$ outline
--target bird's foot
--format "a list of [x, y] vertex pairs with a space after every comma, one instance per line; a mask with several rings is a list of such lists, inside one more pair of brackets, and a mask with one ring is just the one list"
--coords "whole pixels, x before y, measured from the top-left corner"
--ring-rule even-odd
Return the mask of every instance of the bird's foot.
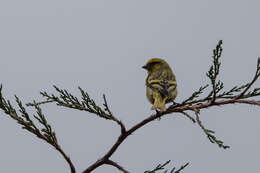
[[181, 105], [181, 104], [173, 101], [171, 106], [174, 106]]
[[169, 106], [169, 108], [177, 106], [180, 106], [181, 104], [182, 103], [178, 103], [173, 101], [172, 103], [173, 104]]

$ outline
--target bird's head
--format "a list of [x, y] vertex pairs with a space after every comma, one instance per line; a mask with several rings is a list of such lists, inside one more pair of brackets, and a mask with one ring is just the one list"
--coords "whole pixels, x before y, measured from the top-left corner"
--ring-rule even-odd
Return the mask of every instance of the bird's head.
[[141, 67], [147, 70], [149, 75], [151, 73], [152, 73], [158, 70], [159, 70], [164, 67], [169, 67], [166, 61], [162, 59], [158, 58], [151, 58], [153, 59], [149, 59], [145, 65]]

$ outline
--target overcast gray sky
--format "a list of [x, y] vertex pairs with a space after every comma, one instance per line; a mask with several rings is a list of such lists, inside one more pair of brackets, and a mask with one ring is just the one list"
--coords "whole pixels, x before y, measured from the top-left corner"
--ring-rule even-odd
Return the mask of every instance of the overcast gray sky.
[[[210, 66], [212, 51], [219, 39], [223, 39], [223, 53], [220, 77], [227, 90], [235, 85], [243, 84], [251, 80], [255, 71], [256, 61], [260, 53], [259, 43], [260, 39], [260, 16], [259, 12], [260, 2], [256, 0], [220, 0], [216, 1], [204, 0], [189, 1], [185, 0], [133, 0], [129, 1], [115, 0], [0, 0], [0, 55], [1, 65], [0, 72], [4, 95], [14, 101], [13, 95], [17, 94], [25, 103], [40, 98], [39, 91], [45, 90], [53, 92], [52, 84], [69, 90], [78, 95], [77, 86], [84, 88], [98, 103], [102, 103], [102, 94], [105, 93], [115, 115], [129, 127], [142, 120], [151, 114], [151, 106], [146, 99], [144, 81], [147, 73], [140, 67], [151, 57], [161, 57], [168, 61], [177, 77], [179, 94], [176, 101], [180, 102], [205, 83], [209, 82], [205, 74]], [[181, 116], [171, 115], [166, 116], [159, 121], [155, 121], [137, 131], [124, 142], [112, 157], [114, 161], [118, 162], [131, 172], [138, 173], [155, 167], [158, 163], [172, 160], [171, 166], [179, 166], [190, 161], [190, 166], [185, 169], [184, 173], [255, 172], [259, 170], [260, 140], [259, 131], [260, 111], [257, 107], [245, 105], [230, 105], [201, 111], [201, 118], [205, 126], [216, 131], [216, 136], [232, 147], [224, 151], [208, 141], [200, 128]], [[70, 156], [79, 173], [105, 153], [118, 137], [120, 130], [115, 123], [101, 119], [91, 114], [49, 105], [42, 107], [47, 119], [56, 132], [61, 145]], [[9, 118], [1, 110], [0, 133], [1, 140], [0, 147], [0, 172], [19, 172], [38, 173], [51, 172], [68, 173], [69, 169], [62, 157], [49, 145], [21, 129], [17, 123]], [[109, 166], [102, 166], [93, 172], [101, 173], [120, 172], [116, 169]], [[259, 86], [259, 80], [253, 87]]]

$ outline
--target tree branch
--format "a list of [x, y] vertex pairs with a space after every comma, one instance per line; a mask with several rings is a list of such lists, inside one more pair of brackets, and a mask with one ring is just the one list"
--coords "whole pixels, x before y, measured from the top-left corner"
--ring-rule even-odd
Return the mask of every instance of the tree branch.
[[250, 100], [242, 100], [234, 98], [235, 99], [230, 99], [218, 101], [213, 102], [215, 103], [208, 102], [202, 103], [204, 104], [184, 105], [177, 105], [173, 107], [169, 107], [165, 112], [158, 112], [155, 114], [150, 115], [150, 116], [132, 127], [124, 133], [121, 133], [114, 145], [111, 148], [103, 157], [86, 169], [83, 173], [89, 173], [106, 162], [110, 157], [122, 143], [127, 137], [140, 128], [154, 120], [163, 116], [173, 113], [183, 113], [184, 111], [197, 109], [198, 110], [208, 108], [214, 106], [220, 106], [224, 105], [237, 103], [241, 103], [260, 106], [260, 101]]
[[0, 109], [1, 109], [11, 118], [17, 121], [19, 123], [18, 124], [22, 125], [22, 129], [24, 129], [35, 135], [35, 136], [53, 146], [64, 158], [69, 165], [70, 167], [71, 173], [76, 173], [75, 167], [74, 166], [70, 158], [67, 156], [58, 143], [55, 132], [53, 131], [51, 127], [48, 123], [39, 106], [35, 104], [34, 108], [35, 107], [37, 115], [38, 116], [34, 115], [33, 116], [43, 127], [42, 129], [38, 128], [34, 122], [30, 117], [25, 108], [20, 100], [17, 96], [15, 96], [17, 104], [18, 104], [21, 115], [18, 115], [17, 111], [15, 110], [9, 100], [6, 101], [2, 94], [2, 85], [0, 85]]

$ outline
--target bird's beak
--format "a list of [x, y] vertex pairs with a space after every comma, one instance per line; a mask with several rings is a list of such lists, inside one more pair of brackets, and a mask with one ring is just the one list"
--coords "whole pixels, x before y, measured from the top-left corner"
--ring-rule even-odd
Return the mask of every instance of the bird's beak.
[[149, 66], [145, 65], [143, 66], [142, 67], [142, 68], [147, 69], [149, 68], [147, 67]]

